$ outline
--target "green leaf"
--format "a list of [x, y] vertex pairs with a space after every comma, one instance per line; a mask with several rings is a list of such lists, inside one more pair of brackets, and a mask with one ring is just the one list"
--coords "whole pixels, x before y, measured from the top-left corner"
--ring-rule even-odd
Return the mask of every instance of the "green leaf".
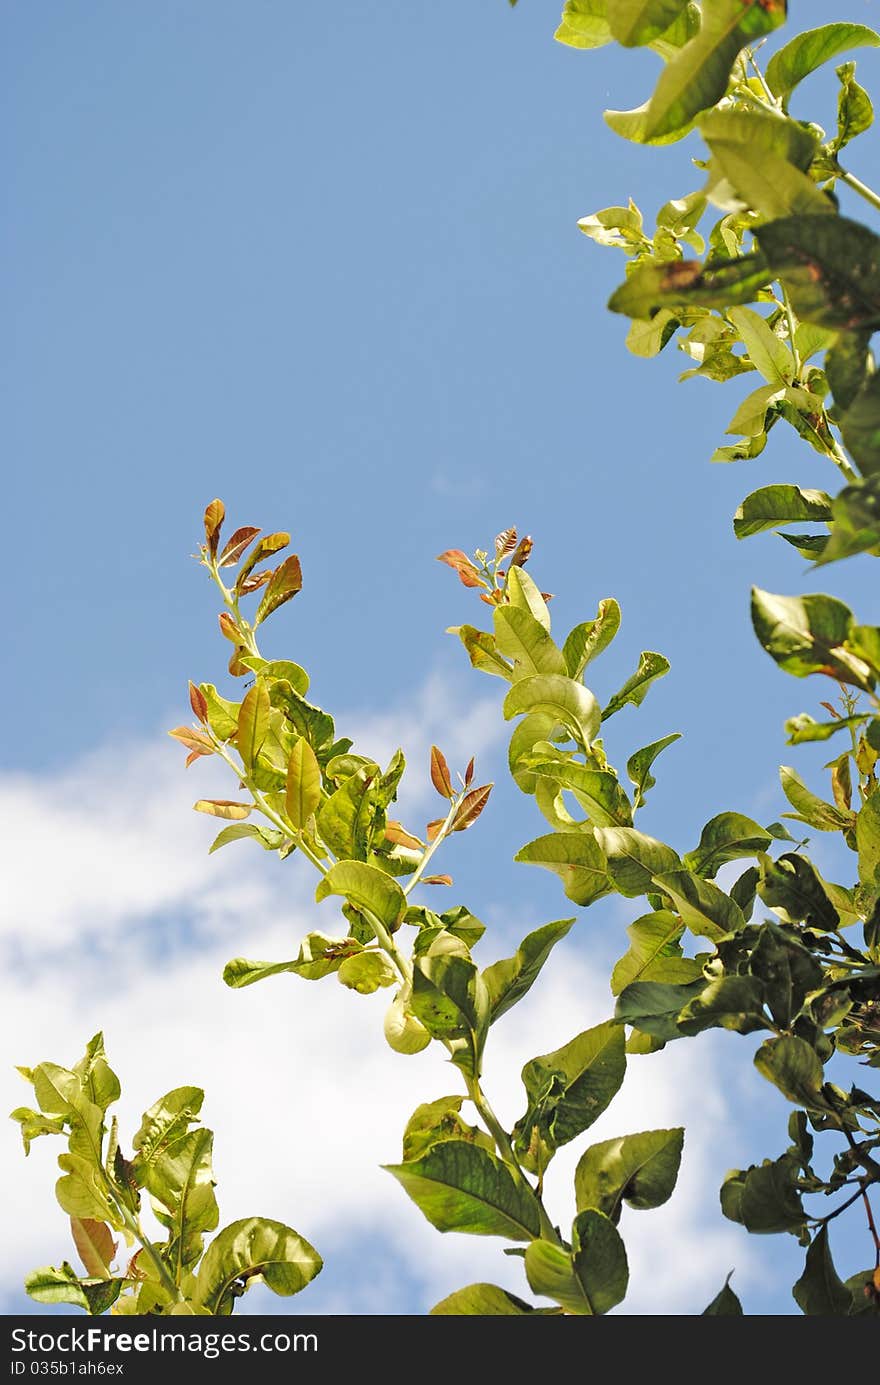
[[520, 1315], [542, 1311], [535, 1308], [504, 1289], [488, 1283], [476, 1283], [454, 1292], [436, 1304], [430, 1311], [430, 1315]]
[[318, 980], [331, 973], [339, 970], [344, 960], [361, 950], [361, 944], [354, 938], [339, 938], [329, 937], [319, 932], [310, 932], [303, 941], [296, 959], [277, 963], [270, 963], [242, 958], [235, 958], [226, 965], [223, 975], [224, 982], [232, 988], [242, 988], [272, 975], [287, 973], [296, 974], [308, 980]]
[[528, 1148], [534, 1127], [538, 1128], [542, 1140], [554, 1149], [570, 1141], [589, 1127], [607, 1107], [623, 1081], [626, 1063], [623, 1030], [611, 1020], [583, 1032], [559, 1050], [532, 1059], [523, 1068], [522, 1077], [529, 1101], [529, 1109], [515, 1129], [521, 1144]]
[[856, 480], [845, 487], [831, 503], [832, 531], [827, 543], [816, 559], [816, 566], [864, 552], [880, 553], [880, 476], [873, 475], [864, 480]]
[[276, 850], [282, 845], [285, 839], [282, 833], [273, 831], [253, 823], [233, 822], [223, 829], [214, 840], [209, 850], [209, 855], [235, 840], [247, 838], [257, 840], [264, 850]]
[[601, 47], [612, 41], [612, 35], [607, 13], [607, 0], [566, 0], [560, 25], [554, 35], [556, 40], [566, 45], [581, 49], [593, 49]]
[[729, 1286], [729, 1275], [722, 1289], [710, 1303], [701, 1315], [723, 1315], [728, 1316], [743, 1315], [743, 1310], [739, 1299]]
[[616, 996], [635, 981], [651, 981], [679, 984], [692, 982], [702, 975], [702, 964], [699, 960], [683, 957], [680, 942], [684, 927], [678, 916], [666, 910], [657, 910], [638, 919], [626, 929], [631, 942], [630, 950], [615, 964], [611, 979], [611, 991]]
[[499, 651], [514, 661], [515, 676], [520, 677], [537, 674], [567, 674], [565, 658], [545, 628], [533, 615], [530, 610], [510, 605], [496, 608], [494, 618], [496, 644]]
[[567, 935], [574, 923], [575, 919], [567, 919], [547, 924], [527, 935], [513, 957], [498, 961], [485, 969], [483, 975], [489, 996], [491, 1023], [495, 1021], [521, 999], [530, 989], [557, 942]]
[[361, 994], [372, 994], [380, 988], [392, 986], [400, 979], [392, 964], [385, 954], [374, 950], [370, 950], [352, 954], [343, 960], [337, 971], [337, 978], [341, 984]]
[[47, 1305], [68, 1304], [90, 1311], [89, 1303], [80, 1280], [73, 1268], [66, 1261], [60, 1268], [46, 1267], [32, 1271], [25, 1277], [24, 1286], [28, 1295], [36, 1301]]
[[872, 126], [874, 119], [873, 107], [869, 94], [855, 79], [856, 62], [848, 62], [836, 68], [836, 74], [841, 84], [838, 99], [837, 134], [832, 142], [832, 150], [837, 153], [855, 138]]
[[575, 626], [566, 639], [563, 649], [569, 676], [575, 679], [580, 678], [587, 665], [604, 651], [612, 642], [619, 630], [621, 621], [620, 607], [614, 598], [605, 598], [599, 602], [595, 619]]
[[559, 1245], [545, 1240], [535, 1240], [525, 1253], [525, 1271], [533, 1292], [552, 1298], [570, 1315], [599, 1315], [614, 1307], [624, 1297], [628, 1283], [628, 1268], [623, 1243], [612, 1223], [600, 1213], [589, 1209], [575, 1220], [571, 1253]]
[[828, 722], [820, 723], [805, 712], [785, 721], [785, 727], [789, 744], [797, 744], [816, 741], [824, 741], [840, 730], [862, 724], [866, 719], [866, 714], [844, 717]]
[[862, 224], [840, 216], [795, 215], [782, 218], [756, 227], [754, 233], [771, 271], [769, 276], [783, 279], [798, 318], [825, 327], [852, 329], [880, 327], [880, 238]]
[[844, 647], [853, 629], [853, 614], [843, 602], [823, 594], [794, 597], [780, 596], [752, 588], [752, 621], [757, 638], [769, 655], [786, 671], [800, 678], [819, 671], [842, 682], [869, 689], [873, 686], [874, 677], [869, 666]]
[[29, 1154], [32, 1141], [40, 1136], [63, 1133], [65, 1126], [65, 1121], [63, 1117], [52, 1118], [30, 1108], [20, 1107], [10, 1113], [10, 1119], [19, 1123], [25, 1154]]
[[59, 1155], [58, 1163], [63, 1175], [57, 1182], [55, 1187], [56, 1197], [63, 1210], [71, 1216], [100, 1221], [112, 1220], [114, 1214], [109, 1202], [100, 1161], [100, 1149], [89, 1156], [72, 1152]]
[[508, 572], [505, 589], [507, 599], [513, 608], [528, 611], [537, 622], [549, 633], [551, 622], [546, 601], [534, 581], [522, 567], [512, 566]]
[[259, 682], [251, 688], [242, 701], [238, 720], [237, 747], [246, 770], [250, 772], [269, 731], [269, 719], [270, 703], [268, 691], [263, 683]]
[[484, 1031], [488, 1021], [488, 999], [485, 988], [465, 944], [449, 933], [439, 933], [426, 952], [417, 957], [413, 973], [411, 1006], [412, 1012], [429, 1033], [436, 1038], [464, 1037]]
[[229, 701], [221, 696], [214, 685], [204, 682], [199, 686], [207, 704], [209, 725], [220, 740], [227, 741], [236, 734], [238, 724], [239, 704]]
[[610, 0], [609, 21], [613, 38], [625, 46], [644, 46], [664, 33], [684, 13], [689, 0]]
[[573, 1267], [594, 1315], [604, 1314], [624, 1299], [628, 1285], [629, 1274], [624, 1244], [612, 1223], [600, 1212], [590, 1209], [579, 1213], [573, 1224], [572, 1233]]
[[826, 1111], [827, 1103], [820, 1092], [824, 1078], [822, 1063], [811, 1045], [797, 1036], [785, 1035], [767, 1040], [756, 1052], [754, 1062], [759, 1072], [777, 1087], [787, 1099], [809, 1111]]
[[608, 207], [579, 219], [577, 224], [579, 229], [597, 244], [631, 250], [649, 244], [643, 229], [643, 218], [636, 204], [630, 200], [628, 207], [618, 206]]
[[132, 1164], [133, 1174], [140, 1186], [149, 1187], [153, 1179], [151, 1170], [188, 1132], [192, 1124], [198, 1121], [205, 1093], [197, 1087], [185, 1086], [173, 1090], [162, 1097], [144, 1113], [141, 1124], [131, 1143], [136, 1153]]
[[627, 761], [627, 774], [636, 789], [633, 805], [633, 812], [643, 805], [647, 792], [656, 785], [656, 780], [650, 772], [655, 761], [662, 751], [681, 737], [681, 733], [672, 733], [634, 752]]
[[768, 856], [762, 859], [758, 892], [763, 902], [780, 914], [785, 921], [794, 923], [805, 922], [812, 928], [827, 931], [837, 930], [840, 918], [824, 887], [824, 883], [810, 862], [795, 853], [786, 853], [773, 862]]
[[734, 515], [734, 534], [740, 539], [793, 522], [830, 522], [832, 515], [832, 498], [824, 492], [817, 490], [806, 490], [794, 485], [778, 484], [761, 488], [747, 496]]
[[840, 425], [845, 445], [858, 465], [865, 474], [875, 476], [880, 470], [880, 372], [869, 377], [841, 419]]
[[525, 845], [514, 858], [518, 862], [539, 865], [551, 870], [561, 878], [566, 896], [579, 905], [586, 906], [610, 891], [611, 887], [604, 855], [592, 834], [588, 832], [559, 832], [545, 835]]
[[401, 1184], [432, 1225], [440, 1231], [456, 1231], [482, 1235], [499, 1235], [514, 1241], [528, 1242], [539, 1235], [539, 1207], [529, 1187], [514, 1180], [506, 1165], [485, 1149], [461, 1140], [448, 1140], [434, 1146], [421, 1158], [396, 1165], [383, 1165]]
[[787, 98], [803, 79], [822, 65], [845, 51], [858, 47], [879, 45], [880, 38], [872, 29], [857, 23], [840, 22], [829, 24], [798, 34], [773, 56], [768, 64], [765, 75], [768, 86], [775, 96]]
[[83, 1058], [74, 1064], [73, 1071], [79, 1079], [85, 1097], [103, 1112], [120, 1097], [121, 1089], [118, 1077], [110, 1068], [105, 1053], [103, 1034], [99, 1031], [88, 1043]]
[[[751, 362], [770, 384], [781, 386], [792, 384], [794, 376], [794, 363], [789, 346], [780, 339], [768, 324], [765, 318], [750, 308], [742, 306], [731, 308], [728, 315], [744, 344]], [[777, 487], [776, 489], [799, 493], [797, 487]], [[812, 514], [798, 514], [791, 518], [814, 518]]]
[[289, 818], [294, 827], [303, 830], [320, 805], [322, 792], [322, 784], [320, 767], [313, 750], [303, 737], [296, 741], [291, 753], [288, 767], [286, 785], [286, 807]]
[[498, 653], [494, 635], [481, 631], [471, 625], [464, 625], [457, 627], [449, 627], [447, 633], [458, 635], [474, 668], [510, 681], [512, 670], [511, 665]]
[[683, 1127], [644, 1132], [606, 1141], [589, 1147], [580, 1158], [575, 1173], [575, 1189], [578, 1212], [593, 1208], [603, 1213], [614, 1222], [618, 1220], [623, 1202], [638, 1210], [653, 1209], [665, 1203], [671, 1195], [678, 1177], [684, 1138]]
[[417, 1107], [407, 1124], [404, 1132], [402, 1157], [405, 1162], [417, 1159], [435, 1145], [449, 1139], [466, 1140], [494, 1152], [494, 1146], [490, 1136], [476, 1127], [470, 1126], [461, 1117], [460, 1111], [465, 1098], [461, 1095], [443, 1097]]
[[686, 926], [695, 934], [717, 942], [729, 934], [739, 932], [745, 925], [745, 918], [736, 902], [712, 882], [683, 868], [656, 875], [653, 882], [656, 888], [669, 896]]
[[[699, 261], [677, 260], [661, 264], [648, 263], [638, 266], [612, 295], [608, 303], [609, 310], [634, 318], [650, 318], [662, 308], [678, 309], [692, 306], [715, 307], [726, 310], [733, 304], [753, 302], [773, 277], [763, 256], [752, 254], [738, 259], [704, 265]], [[792, 218], [825, 222], [827, 218]], [[756, 229], [756, 235], [767, 228]]]
[[849, 1316], [853, 1306], [853, 1296], [850, 1290], [840, 1279], [835, 1269], [830, 1249], [827, 1226], [822, 1226], [807, 1250], [805, 1268], [802, 1275], [793, 1287], [792, 1293], [803, 1313], [810, 1316]]
[[704, 991], [706, 982], [701, 979], [687, 984], [670, 984], [654, 981], [638, 981], [625, 987], [620, 993], [615, 1010], [616, 1019], [658, 1039], [666, 1041], [680, 1037], [676, 1017], [690, 1000]]
[[677, 855], [670, 847], [632, 828], [624, 827], [595, 828], [596, 839], [606, 858], [609, 873], [620, 893], [628, 897], [636, 897], [652, 890], [654, 877], [665, 872], [678, 869], [681, 864]]
[[628, 703], [637, 706], [641, 705], [651, 685], [670, 670], [669, 661], [662, 655], [654, 652], [646, 651], [641, 653], [637, 670], [611, 699], [602, 712], [600, 720], [604, 721]]
[[280, 681], [270, 684], [270, 699], [273, 707], [277, 707], [296, 732], [307, 740], [316, 753], [327, 754], [327, 748], [332, 746], [335, 731], [333, 718], [298, 694], [290, 684]]
[[169, 1256], [172, 1262], [183, 1267], [192, 1266], [201, 1254], [203, 1243], [202, 1232], [215, 1229], [219, 1220], [219, 1212], [214, 1192], [212, 1160], [213, 1133], [200, 1127], [167, 1144], [161, 1155], [151, 1161], [145, 1170], [145, 1185], [156, 1200], [169, 1210], [170, 1218], [161, 1218], [169, 1229]]
[[654, 136], [678, 129], [700, 112], [714, 106], [725, 94], [735, 61], [743, 47], [777, 28], [785, 19], [785, 0], [767, 0], [763, 6], [744, 4], [742, 0], [713, 0], [713, 4], [704, 6], [702, 28], [669, 63], [663, 72], [650, 102], [649, 115], [649, 132]]
[[765, 1000], [776, 1023], [784, 1028], [788, 1028], [801, 1010], [807, 995], [821, 986], [823, 977], [822, 968], [809, 951], [775, 924], [768, 922], [761, 929], [758, 941], [752, 952], [749, 964], [749, 971], [761, 981]]
[[763, 987], [756, 977], [732, 975], [710, 982], [701, 993], [690, 999], [680, 1012], [677, 1020], [679, 1033], [691, 1036], [710, 1028], [722, 1028], [743, 1034], [754, 1032], [768, 1027], [766, 1017], [763, 1012]]
[[375, 867], [356, 861], [340, 861], [330, 868], [317, 887], [315, 897], [319, 902], [331, 895], [342, 895], [361, 913], [371, 913], [378, 918], [385, 927], [392, 931], [399, 925], [407, 906], [406, 897], [397, 882]]
[[767, 850], [771, 841], [771, 835], [757, 823], [743, 815], [732, 812], [724, 812], [711, 819], [703, 828], [698, 846], [683, 857], [683, 864], [696, 875], [712, 879], [724, 864], [732, 860], [751, 857]]
[[599, 732], [600, 712], [596, 699], [583, 685], [562, 675], [548, 675], [524, 678], [513, 686], [505, 697], [503, 712], [506, 720], [525, 713], [543, 712], [553, 716], [558, 722], [566, 727], [585, 751]]
[[867, 799], [859, 811], [856, 820], [856, 839], [859, 861], [859, 877], [863, 884], [870, 886], [880, 883], [880, 794], [876, 790]]
[[537, 778], [533, 770], [527, 766], [526, 760], [533, 752], [538, 742], [547, 742], [559, 730], [559, 723], [554, 715], [543, 712], [526, 715], [513, 731], [509, 744], [508, 761], [511, 774], [518, 787], [525, 793], [535, 794], [537, 786]]
[[628, 797], [612, 771], [591, 769], [572, 760], [541, 760], [530, 765], [536, 775], [548, 779], [560, 788], [571, 791], [581, 807], [595, 826], [604, 827], [620, 826], [627, 827], [632, 825], [632, 810]]
[[[755, 110], [728, 109], [708, 112], [699, 122], [699, 127], [712, 153], [711, 176], [714, 181], [724, 179], [720, 205], [730, 207], [730, 189], [742, 204], [766, 218], [778, 218], [794, 214], [811, 215], [833, 214], [835, 209], [832, 202], [802, 169], [806, 167], [816, 146], [815, 138], [806, 130], [780, 116]], [[783, 373], [787, 383], [793, 379], [793, 359], [788, 351]], [[775, 370], [765, 378], [778, 382], [781, 374]], [[713, 198], [713, 187], [710, 183], [709, 196]]]
[[768, 1161], [744, 1171], [733, 1171], [727, 1175], [722, 1186], [720, 1199], [723, 1213], [729, 1219], [745, 1226], [747, 1230], [755, 1234], [775, 1234], [801, 1231], [806, 1219], [797, 1185], [800, 1174], [800, 1166], [797, 1156], [786, 1154], [774, 1161]]
[[606, 110], [603, 117], [605, 122], [614, 133], [632, 142], [652, 146], [663, 146], [682, 140], [693, 128], [695, 122], [691, 119], [680, 126], [669, 130], [662, 134], [654, 134], [649, 101], [629, 110]]
[[207, 1309], [212, 1315], [226, 1315], [232, 1312], [236, 1297], [256, 1279], [277, 1295], [290, 1296], [304, 1288], [322, 1269], [322, 1260], [313, 1247], [294, 1230], [277, 1221], [258, 1217], [249, 1217], [231, 1223], [216, 1236], [208, 1248], [200, 1265], [193, 1300], [196, 1307]]
[[796, 814], [783, 814], [789, 818], [795, 817], [819, 831], [844, 831], [854, 825], [854, 813], [842, 811], [837, 807], [822, 800], [810, 791], [793, 768], [781, 765], [779, 772], [783, 790], [788, 800], [796, 810]]
[[238, 662], [270, 681], [279, 680], [288, 682], [297, 694], [304, 696], [308, 691], [310, 681], [307, 673], [301, 666], [290, 660], [266, 660], [258, 656], [241, 655]]

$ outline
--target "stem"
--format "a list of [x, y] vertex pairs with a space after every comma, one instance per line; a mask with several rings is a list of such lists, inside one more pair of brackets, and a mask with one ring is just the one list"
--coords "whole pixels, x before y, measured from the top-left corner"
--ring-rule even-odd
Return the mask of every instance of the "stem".
[[254, 633], [249, 623], [241, 617], [238, 598], [225, 585], [219, 574], [219, 570], [215, 560], [209, 564], [209, 571], [222, 596], [226, 608], [243, 636], [248, 653], [255, 657], [261, 657]]
[[849, 1130], [843, 1129], [843, 1133], [854, 1156], [862, 1166], [871, 1176], [871, 1181], [880, 1183], [880, 1164], [868, 1154], [864, 1152], [863, 1147], [858, 1145]]
[[144, 1230], [137, 1215], [133, 1213], [119, 1195], [111, 1181], [107, 1179], [107, 1183], [113, 1197], [117, 1210], [124, 1225], [141, 1245], [157, 1272], [160, 1281], [174, 1302], [180, 1302], [183, 1296], [163, 1260]]
[[788, 327], [789, 343], [793, 361], [795, 378], [799, 379], [802, 368], [802, 364], [798, 350], [795, 343], [795, 326], [793, 310], [785, 285], [780, 284], [785, 314]]
[[766, 99], [774, 110], [781, 110], [782, 106], [781, 100], [774, 95], [757, 63], [756, 57], [753, 49], [747, 49], [746, 54], [747, 60], [759, 82]]
[[822, 1217], [816, 1219], [815, 1225], [819, 1226], [824, 1226], [826, 1225], [844, 1212], [863, 1196], [864, 1190], [861, 1184], [857, 1191], [830, 1213]]
[[481, 1087], [479, 1075], [475, 1074], [472, 1078], [466, 1078], [469, 1096], [504, 1160], [511, 1166], [519, 1180], [528, 1187], [535, 1197], [539, 1208], [541, 1237], [558, 1245], [561, 1244], [560, 1238], [552, 1224], [539, 1195], [532, 1186], [521, 1167], [517, 1158], [510, 1139], [493, 1110]]
[[216, 751], [248, 789], [259, 812], [275, 825], [287, 837], [291, 839], [322, 875], [327, 875], [327, 869], [320, 859], [308, 845], [301, 834], [293, 829], [266, 801], [261, 793], [252, 784], [243, 770], [243, 766], [238, 766], [223, 744], [208, 727], [208, 733], [215, 746]]
[[833, 440], [833, 448], [828, 454], [849, 484], [855, 482], [859, 479], [836, 440]]
[[368, 909], [363, 908], [359, 910], [373, 929], [380, 946], [393, 963], [405, 984], [411, 987], [413, 976], [413, 970], [409, 962], [401, 953], [394, 942], [392, 935], [379, 918]]
[[880, 211], [880, 195], [854, 175], [838, 165], [838, 177], [842, 181], [876, 210]]
[[451, 824], [460, 804], [462, 795], [457, 795], [451, 805], [444, 821], [435, 838], [426, 848], [420, 861], [404, 888], [404, 894], [408, 896], [420, 879], [433, 856], [436, 851], [449, 834]]

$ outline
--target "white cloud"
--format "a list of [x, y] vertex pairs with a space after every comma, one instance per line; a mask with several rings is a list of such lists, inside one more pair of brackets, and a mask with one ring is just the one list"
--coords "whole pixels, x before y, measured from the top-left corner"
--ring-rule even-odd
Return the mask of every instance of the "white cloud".
[[[311, 882], [294, 858], [282, 864], [244, 842], [207, 857], [211, 824], [188, 811], [194, 797], [229, 788], [206, 761], [185, 775], [166, 740], [106, 747], [57, 775], [8, 777], [0, 781], [5, 822], [7, 901], [0, 920], [0, 942], [20, 961], [4, 970], [2, 1098], [7, 1110], [28, 1098], [10, 1064], [74, 1060], [91, 1034], [101, 1027], [124, 1090], [119, 1118], [130, 1139], [143, 1108], [170, 1087], [193, 1082], [206, 1088], [205, 1119], [215, 1130], [218, 1192], [223, 1220], [256, 1212], [287, 1220], [323, 1250], [328, 1267], [296, 1311], [363, 1312], [421, 1311], [460, 1284], [486, 1277], [526, 1293], [519, 1262], [503, 1256], [496, 1240], [436, 1234], [380, 1164], [398, 1159], [402, 1125], [417, 1103], [459, 1088], [459, 1074], [430, 1051], [408, 1060], [390, 1052], [381, 1035], [381, 1017], [389, 993], [363, 999], [329, 979], [316, 984], [285, 976], [237, 993], [219, 981], [223, 964], [233, 952], [276, 958], [292, 955], [303, 931], [316, 924], [333, 931], [334, 903], [311, 904]], [[699, 1312], [736, 1262], [740, 1289], [749, 1283], [751, 1259], [738, 1232], [717, 1214], [718, 1139], [729, 1112], [709, 1068], [719, 1055], [710, 1039], [633, 1062], [623, 1091], [590, 1134], [596, 1138], [682, 1122], [689, 1130], [678, 1193], [664, 1209], [623, 1219], [633, 1279], [626, 1312]], [[576, 941], [563, 943], [533, 993], [492, 1032], [486, 1083], [502, 1119], [511, 1124], [521, 1112], [520, 1066], [608, 1015], [606, 969], [593, 966]], [[63, 1215], [51, 1199], [59, 1142], [39, 1140], [25, 1163], [13, 1124], [0, 1125], [0, 1177], [5, 1245], [0, 1292], [14, 1294], [26, 1269], [69, 1255]], [[486, 747], [498, 718], [479, 706], [468, 721], [453, 715], [448, 688], [430, 679], [413, 705], [387, 717], [361, 717], [362, 743], [401, 743], [417, 761], [445, 725], [459, 726], [443, 745], [452, 760]], [[570, 1179], [583, 1139], [559, 1155], [547, 1185], [552, 1213], [564, 1222], [571, 1218]], [[284, 1311], [284, 1303], [255, 1293], [245, 1302], [258, 1311]]]

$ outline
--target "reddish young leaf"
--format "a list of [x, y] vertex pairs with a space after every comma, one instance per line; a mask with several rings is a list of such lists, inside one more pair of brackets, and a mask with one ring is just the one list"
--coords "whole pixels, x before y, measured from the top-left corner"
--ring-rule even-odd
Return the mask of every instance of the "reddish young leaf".
[[533, 548], [533, 542], [530, 536], [524, 536], [518, 545], [510, 560], [510, 566], [523, 567], [528, 560]]
[[485, 582], [479, 575], [478, 569], [462, 550], [450, 549], [438, 556], [437, 560], [449, 566], [458, 573], [460, 579], [465, 586], [473, 588], [486, 586]]
[[204, 526], [207, 544], [209, 552], [212, 557], [216, 556], [219, 540], [220, 530], [225, 517], [225, 507], [221, 499], [213, 499], [206, 508], [204, 516]]
[[274, 573], [259, 604], [254, 620], [255, 628], [277, 609], [297, 594], [302, 588], [302, 575], [300, 561], [297, 555], [291, 555], [281, 563]]
[[227, 800], [199, 800], [194, 805], [194, 810], [214, 816], [231, 820], [242, 820], [248, 817], [252, 809], [252, 805], [243, 804]]
[[230, 657], [228, 664], [228, 670], [231, 676], [236, 677], [244, 676], [252, 672], [246, 665], [241, 662], [241, 657], [247, 654], [247, 649], [243, 646], [237, 646]]
[[464, 780], [465, 787], [469, 787], [473, 780], [475, 761], [474, 757], [471, 757], [466, 768]]
[[423, 877], [421, 883], [425, 884], [444, 885], [451, 886], [453, 883], [453, 878], [447, 874], [436, 875]]
[[185, 768], [189, 768], [198, 758], [207, 757], [210, 753], [214, 753], [203, 749], [194, 749], [187, 755], [185, 762]]
[[218, 567], [230, 566], [236, 563], [253, 540], [260, 532], [259, 527], [245, 526], [236, 530], [226, 544], [220, 555]]
[[416, 850], [420, 849], [425, 845], [422, 841], [407, 831], [399, 822], [392, 820], [387, 820], [385, 831], [385, 839], [393, 843]]
[[452, 831], [464, 831], [473, 824], [483, 811], [493, 787], [492, 783], [473, 790], [465, 796], [453, 821]]
[[83, 1265], [88, 1275], [95, 1278], [110, 1279], [110, 1267], [116, 1255], [117, 1243], [113, 1240], [110, 1229], [106, 1223], [87, 1218], [71, 1216], [70, 1223], [74, 1243]]
[[481, 601], [494, 606], [500, 604], [503, 599], [503, 593], [499, 588], [491, 592], [481, 592], [480, 597]]
[[432, 745], [430, 755], [430, 773], [431, 781], [439, 795], [447, 799], [451, 799], [455, 796], [448, 764], [442, 751], [436, 746]]
[[214, 753], [213, 744], [205, 734], [193, 728], [180, 726], [171, 730], [167, 733], [189, 749], [198, 750], [207, 755]]
[[841, 719], [841, 716], [838, 710], [830, 703], [826, 701], [823, 701], [819, 704], [826, 709], [835, 720]]
[[242, 644], [242, 634], [232, 617], [228, 612], [223, 612], [218, 616], [218, 620], [221, 632], [225, 638], [235, 644]]
[[194, 714], [199, 721], [206, 723], [208, 719], [208, 709], [207, 702], [204, 695], [190, 680], [189, 685], [189, 696], [192, 709]]
[[273, 575], [274, 570], [271, 568], [266, 568], [257, 573], [253, 573], [237, 586], [239, 595], [247, 595], [257, 590], [270, 581]]
[[279, 552], [290, 542], [290, 534], [281, 530], [269, 534], [260, 539], [242, 566], [237, 579], [235, 588], [237, 592], [241, 593], [243, 584], [258, 562]]
[[515, 527], [511, 527], [502, 531], [495, 539], [495, 554], [497, 563], [501, 561], [516, 548], [517, 540], [517, 531]]
[[437, 819], [427, 824], [426, 833], [427, 840], [431, 842], [435, 840], [439, 834], [443, 826], [445, 819]]

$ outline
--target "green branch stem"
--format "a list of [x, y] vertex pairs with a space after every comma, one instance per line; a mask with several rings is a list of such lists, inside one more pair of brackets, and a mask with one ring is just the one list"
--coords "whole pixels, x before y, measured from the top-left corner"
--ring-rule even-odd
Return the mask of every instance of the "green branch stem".
[[876, 210], [880, 212], [880, 195], [856, 176], [838, 165], [838, 176], [841, 181]]
[[179, 1287], [170, 1273], [161, 1256], [144, 1230], [138, 1216], [130, 1210], [113, 1183], [107, 1178], [108, 1188], [113, 1198], [118, 1213], [126, 1229], [140, 1244], [156, 1270], [160, 1282], [170, 1295], [173, 1302], [180, 1302], [184, 1298]]
[[415, 870], [403, 888], [404, 894], [408, 896], [424, 874], [425, 870], [438, 848], [450, 833], [453, 820], [464, 795], [460, 794], [455, 797], [441, 826], [433, 841], [428, 844]]

